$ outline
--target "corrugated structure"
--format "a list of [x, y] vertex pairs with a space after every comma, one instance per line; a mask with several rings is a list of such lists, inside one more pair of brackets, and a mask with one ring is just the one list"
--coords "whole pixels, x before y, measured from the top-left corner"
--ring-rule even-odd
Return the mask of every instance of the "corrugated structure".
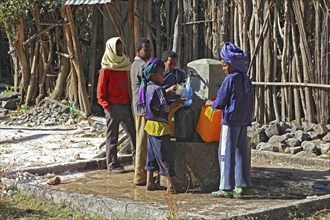
[[63, 5], [86, 5], [103, 4], [109, 3], [113, 0], [64, 0], [63, 3]]

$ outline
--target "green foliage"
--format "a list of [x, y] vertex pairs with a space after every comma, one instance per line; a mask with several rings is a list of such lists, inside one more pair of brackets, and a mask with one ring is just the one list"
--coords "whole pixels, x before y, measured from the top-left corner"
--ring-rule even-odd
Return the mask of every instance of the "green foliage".
[[23, 17], [24, 19], [27, 15], [28, 11], [30, 2], [27, 0], [6, 0], [0, 3], [0, 26], [7, 34], [9, 38], [13, 38], [15, 31], [15, 24], [19, 18]]
[[12, 93], [13, 89], [12, 91], [12, 87], [6, 86], [6, 88], [4, 92], [5, 93]]
[[31, 9], [32, 9], [34, 5], [38, 5], [41, 10], [39, 11], [46, 11], [48, 12], [54, 10], [58, 5], [62, 3], [62, 1], [58, 0], [59, 1], [43, 0], [5, 0], [0, 2], [0, 29], [4, 30], [10, 39], [14, 39], [15, 35], [15, 31], [16, 23], [21, 17], [25, 20], [29, 19], [29, 13]]
[[27, 111], [29, 108], [28, 104], [23, 104], [22, 106], [21, 104], [21, 108], [23, 111]]

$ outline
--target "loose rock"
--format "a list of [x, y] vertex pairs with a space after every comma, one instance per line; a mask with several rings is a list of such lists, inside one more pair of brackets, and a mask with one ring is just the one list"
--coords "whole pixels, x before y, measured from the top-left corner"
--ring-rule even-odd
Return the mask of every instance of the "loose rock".
[[323, 155], [325, 155], [329, 153], [330, 151], [330, 143], [326, 143], [324, 144], [320, 144], [320, 150]]
[[303, 130], [299, 130], [294, 133], [296, 139], [300, 141], [301, 142], [308, 140], [312, 139], [311, 138], [309, 134], [305, 132], [301, 131]]
[[329, 132], [329, 130], [326, 125], [322, 124], [319, 124], [315, 126], [314, 125], [313, 129], [316, 133], [323, 136], [324, 135]]
[[321, 139], [325, 142], [330, 142], [330, 132], [329, 132]]
[[279, 151], [278, 147], [272, 145], [268, 143], [262, 143], [264, 142], [260, 143], [259, 143], [256, 148], [258, 150], [264, 151], [279, 152]]
[[299, 145], [301, 144], [300, 141], [295, 138], [290, 138], [285, 141], [286, 142], [288, 146], [293, 147], [301, 146]]

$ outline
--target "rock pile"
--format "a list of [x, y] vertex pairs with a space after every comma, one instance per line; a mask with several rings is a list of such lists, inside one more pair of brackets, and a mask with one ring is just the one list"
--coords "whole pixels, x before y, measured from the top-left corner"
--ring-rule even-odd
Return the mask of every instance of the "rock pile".
[[330, 125], [320, 124], [316, 124], [308, 122], [303, 122], [302, 125], [292, 122], [291, 124], [284, 122], [273, 121], [268, 125], [261, 125], [255, 122], [248, 128], [248, 135], [251, 140], [250, 148], [264, 151], [268, 151], [292, 154], [295, 154], [300, 156], [317, 157], [330, 158]]
[[32, 109], [26, 109], [23, 113], [16, 117], [13, 117], [6, 121], [5, 124], [10, 125], [22, 125], [30, 127], [42, 125], [45, 126], [61, 125], [65, 124], [70, 125], [74, 122], [73, 117], [74, 116], [70, 111], [70, 106], [68, 106], [66, 101], [62, 101], [66, 103], [61, 103], [53, 100], [45, 99]]

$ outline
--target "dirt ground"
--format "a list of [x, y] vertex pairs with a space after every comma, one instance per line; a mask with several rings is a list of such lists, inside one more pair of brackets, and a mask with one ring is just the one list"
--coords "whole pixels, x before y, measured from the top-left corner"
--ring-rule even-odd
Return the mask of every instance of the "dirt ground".
[[[242, 200], [233, 200], [213, 198], [208, 194], [179, 194], [174, 197], [180, 209], [187, 213], [195, 212], [199, 215], [206, 216], [213, 218], [215, 213], [226, 216], [227, 212], [233, 211], [230, 207], [234, 205], [242, 210], [249, 211], [257, 207], [270, 206], [301, 200], [310, 197], [328, 194], [330, 189], [318, 189], [314, 187], [330, 185], [330, 174], [329, 167], [315, 168], [284, 166], [280, 163], [269, 163], [269, 161], [252, 160], [252, 181], [254, 186]], [[39, 127], [9, 126], [0, 123], [0, 171], [7, 171], [40, 166], [91, 159], [103, 152], [99, 148], [100, 144], [105, 140], [104, 133], [103, 135], [92, 130], [88, 123], [80, 123], [79, 125], [69, 126]], [[66, 184], [57, 186], [48, 186], [55, 189], [111, 196], [121, 199], [127, 200], [133, 200], [137, 202], [149, 203], [157, 207], [164, 208], [164, 198], [162, 193], [156, 192], [146, 192], [144, 187], [136, 188], [132, 187], [133, 171], [121, 176], [121, 188], [116, 187], [112, 180], [116, 181], [119, 176], [114, 176], [107, 178], [110, 174], [103, 170], [72, 175], [68, 178], [62, 178]], [[103, 181], [104, 177], [108, 181]]]
[[3, 124], [0, 124], [0, 170], [6, 170], [6, 171], [31, 167], [38, 167], [46, 165], [56, 164], [66, 162], [71, 162], [79, 160], [84, 160], [91, 159], [98, 155], [102, 150], [99, 149], [100, 144], [105, 140], [104, 134], [91, 131], [91, 127], [86, 126], [87, 121], [81, 124], [82, 125], [68, 126], [36, 127], [12, 126], [7, 126]]

